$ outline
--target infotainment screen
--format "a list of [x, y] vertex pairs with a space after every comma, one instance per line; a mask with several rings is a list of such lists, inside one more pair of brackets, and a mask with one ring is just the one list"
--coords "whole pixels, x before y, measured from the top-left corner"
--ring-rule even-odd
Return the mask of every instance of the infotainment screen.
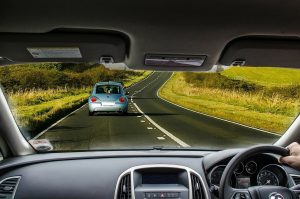
[[251, 185], [250, 178], [251, 177], [244, 176], [240, 176], [242, 177], [238, 177], [236, 178], [237, 182], [237, 187], [235, 188], [247, 188]]
[[178, 182], [178, 174], [168, 173], [163, 173], [165, 174], [159, 173], [160, 174], [154, 173], [146, 173], [142, 174], [142, 184], [177, 184]]

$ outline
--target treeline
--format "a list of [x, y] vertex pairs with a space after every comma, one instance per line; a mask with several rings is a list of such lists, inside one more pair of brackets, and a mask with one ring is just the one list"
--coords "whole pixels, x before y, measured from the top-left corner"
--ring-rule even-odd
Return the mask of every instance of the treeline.
[[282, 98], [289, 98], [296, 99], [294, 98], [300, 99], [300, 84], [295, 84], [287, 86], [277, 86], [267, 87], [253, 83], [241, 80], [234, 80], [222, 75], [221, 73], [197, 73], [187, 72], [183, 74], [183, 75], [186, 82], [198, 87], [216, 88], [220, 89], [231, 90], [250, 93], [264, 95], [262, 96], [271, 97], [278, 96]]
[[68, 87], [75, 88], [79, 88], [87, 86], [91, 86], [100, 81], [114, 80], [118, 80], [120, 81], [133, 76], [138, 76], [141, 74], [139, 72], [127, 71], [112, 71], [99, 64], [84, 64], [62, 63], [44, 63], [40, 64], [31, 64], [21, 65], [5, 66], [0, 68], [0, 82], [5, 89], [6, 90], [12, 92], [23, 90], [38, 89], [51, 89]]

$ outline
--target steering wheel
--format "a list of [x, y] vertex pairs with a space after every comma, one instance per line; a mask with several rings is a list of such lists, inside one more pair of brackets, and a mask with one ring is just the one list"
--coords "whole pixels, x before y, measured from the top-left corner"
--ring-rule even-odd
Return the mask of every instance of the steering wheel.
[[296, 199], [296, 195], [294, 191], [285, 187], [264, 185], [266, 186], [254, 186], [247, 189], [238, 189], [231, 187], [230, 180], [234, 170], [240, 162], [254, 155], [264, 153], [270, 153], [279, 155], [283, 156], [287, 156], [289, 153], [288, 149], [272, 145], [258, 145], [253, 147], [252, 147], [242, 151], [235, 155], [227, 165], [222, 175], [220, 183], [219, 194], [219, 199]]

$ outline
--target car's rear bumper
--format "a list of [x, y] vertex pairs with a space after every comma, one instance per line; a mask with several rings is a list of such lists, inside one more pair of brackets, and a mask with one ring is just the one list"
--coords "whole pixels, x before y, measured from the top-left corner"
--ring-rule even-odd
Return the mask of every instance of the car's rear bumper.
[[126, 112], [128, 109], [128, 103], [117, 104], [117, 103], [113, 105], [109, 106], [105, 106], [100, 103], [89, 103], [89, 111], [92, 112]]

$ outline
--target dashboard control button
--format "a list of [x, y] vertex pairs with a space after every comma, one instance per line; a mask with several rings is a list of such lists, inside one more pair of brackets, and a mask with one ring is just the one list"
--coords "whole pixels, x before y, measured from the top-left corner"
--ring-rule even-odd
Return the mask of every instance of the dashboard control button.
[[177, 192], [169, 192], [171, 193], [167, 193], [167, 197], [170, 198], [179, 198], [179, 193]]
[[152, 199], [167, 198], [179, 198], [180, 195], [179, 192], [147, 192], [145, 193], [144, 194], [145, 198], [148, 199]]
[[150, 199], [152, 195], [151, 193], [145, 193], [145, 198]]

